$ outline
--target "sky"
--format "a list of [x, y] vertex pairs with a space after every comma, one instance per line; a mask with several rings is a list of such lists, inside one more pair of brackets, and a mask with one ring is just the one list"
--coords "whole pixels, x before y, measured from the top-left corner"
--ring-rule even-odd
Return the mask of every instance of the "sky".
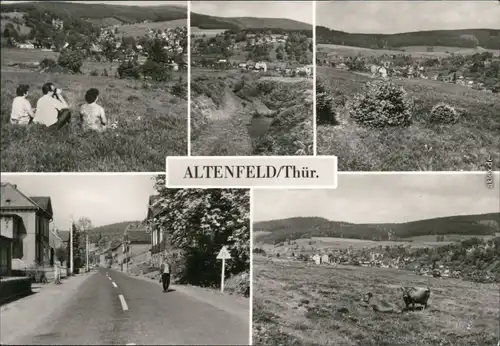
[[290, 19], [310, 24], [313, 24], [313, 6], [311, 1], [223, 1], [191, 1], [191, 11], [196, 13], [222, 17], [249, 17], [272, 18], [283, 18]]
[[55, 175], [38, 174], [30, 175], [8, 174], [2, 173], [1, 179], [3, 183], [9, 182], [17, 185], [18, 189], [28, 196], [50, 196], [54, 214], [53, 227], [63, 229], [69, 227], [72, 215], [76, 221], [80, 217], [86, 216], [90, 218], [94, 226], [100, 226], [125, 221], [145, 220], [147, 213], [149, 196], [155, 193], [153, 185], [152, 175], [139, 174], [135, 175], [123, 174], [97, 175], [93, 174], [79, 175]]
[[[171, 5], [178, 5], [187, 6], [187, 1], [72, 1], [70, 2], [85, 3], [99, 3], [111, 5], [118, 5], [139, 6], [148, 6]], [[33, 2], [31, 1], [1, 1], [1, 3], [26, 2]]]
[[331, 29], [352, 33], [379, 33], [388, 34], [406, 32], [430, 30], [463, 29], [475, 29], [479, 28], [492, 29], [500, 29], [500, 2], [492, 0], [483, 0], [479, 1], [340, 1], [332, 2], [316, 1], [316, 25], [325, 26]]
[[486, 172], [477, 174], [408, 174], [375, 175], [371, 174], [339, 175], [338, 188], [326, 190], [254, 190], [252, 206], [252, 218], [254, 222], [293, 217], [322, 217], [330, 220], [357, 223], [395, 223], [457, 215], [492, 213], [500, 211], [500, 174], [494, 176], [495, 189], [488, 189], [485, 184]]

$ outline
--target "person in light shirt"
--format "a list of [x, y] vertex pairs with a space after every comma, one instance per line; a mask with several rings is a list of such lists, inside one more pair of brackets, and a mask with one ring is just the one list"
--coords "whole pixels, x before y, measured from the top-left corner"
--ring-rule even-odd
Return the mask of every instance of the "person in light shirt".
[[170, 278], [171, 274], [170, 269], [170, 265], [167, 259], [163, 259], [163, 262], [160, 267], [161, 278], [160, 279], [162, 283], [163, 287], [163, 292], [167, 292], [170, 284]]
[[56, 88], [52, 83], [45, 83], [42, 87], [42, 91], [43, 95], [37, 102], [35, 117], [34, 122], [45, 125], [51, 129], [60, 129], [70, 121], [71, 115], [68, 104], [63, 97], [61, 89]]
[[27, 98], [29, 91], [29, 86], [22, 84], [17, 87], [16, 92], [16, 96], [12, 102], [12, 106], [10, 120], [11, 124], [18, 125], [27, 125], [33, 121], [34, 113], [30, 103]]
[[104, 109], [103, 107], [96, 103], [99, 98], [99, 92], [97, 88], [92, 88], [87, 91], [85, 95], [85, 99], [87, 103], [81, 106], [80, 110], [80, 114], [81, 126], [86, 130], [92, 130], [101, 132], [107, 129], [107, 120]]

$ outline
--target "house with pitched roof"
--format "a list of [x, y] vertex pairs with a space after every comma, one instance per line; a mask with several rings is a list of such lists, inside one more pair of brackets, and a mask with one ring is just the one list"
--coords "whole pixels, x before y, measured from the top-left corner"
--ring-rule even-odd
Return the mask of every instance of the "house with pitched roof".
[[[147, 230], [150, 235], [150, 245], [151, 259], [153, 263], [159, 263], [164, 246], [163, 238], [163, 234], [159, 227], [155, 227], [149, 224]], [[160, 195], [151, 195], [149, 198], [148, 207], [148, 211], [146, 221], [150, 221], [159, 215], [162, 209], [160, 202]]]
[[50, 223], [53, 219], [53, 211], [50, 197], [44, 196], [29, 196], [21, 191], [15, 184], [7, 183], [1, 183], [0, 192], [1, 199], [0, 208], [1, 223], [0, 242], [0, 275], [10, 276], [12, 270], [21, 270], [36, 265], [45, 266], [49, 266], [54, 256], [53, 250], [50, 246]]

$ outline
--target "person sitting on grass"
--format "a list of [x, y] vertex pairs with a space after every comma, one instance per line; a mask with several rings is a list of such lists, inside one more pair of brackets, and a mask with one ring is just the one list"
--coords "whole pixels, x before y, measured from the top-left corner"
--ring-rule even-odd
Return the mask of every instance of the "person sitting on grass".
[[16, 96], [12, 102], [12, 106], [10, 120], [11, 124], [20, 125], [27, 125], [32, 122], [34, 116], [34, 112], [28, 99], [27, 98], [29, 91], [29, 85], [22, 84], [17, 87], [16, 92]]
[[107, 119], [103, 107], [96, 103], [99, 97], [99, 92], [97, 88], [92, 88], [87, 91], [85, 95], [85, 99], [87, 103], [82, 105], [80, 109], [80, 115], [81, 125], [84, 129], [93, 130], [101, 132], [107, 129]]
[[62, 95], [62, 90], [54, 87], [53, 83], [45, 83], [42, 87], [43, 96], [37, 101], [37, 104], [34, 122], [45, 125], [52, 130], [58, 130], [70, 122], [71, 114], [69, 107]]

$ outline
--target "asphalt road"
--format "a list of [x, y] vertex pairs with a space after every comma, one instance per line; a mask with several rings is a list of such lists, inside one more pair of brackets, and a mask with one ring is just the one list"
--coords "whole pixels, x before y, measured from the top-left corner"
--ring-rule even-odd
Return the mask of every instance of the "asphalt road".
[[153, 282], [137, 279], [116, 271], [100, 268], [97, 273], [91, 277], [80, 286], [71, 300], [27, 336], [15, 344], [86, 345], [123, 345], [130, 344], [140, 345], [163, 344], [171, 345], [192, 344], [233, 345], [248, 345], [249, 337], [249, 326], [246, 322], [222, 310], [177, 291], [162, 292], [161, 286]]

